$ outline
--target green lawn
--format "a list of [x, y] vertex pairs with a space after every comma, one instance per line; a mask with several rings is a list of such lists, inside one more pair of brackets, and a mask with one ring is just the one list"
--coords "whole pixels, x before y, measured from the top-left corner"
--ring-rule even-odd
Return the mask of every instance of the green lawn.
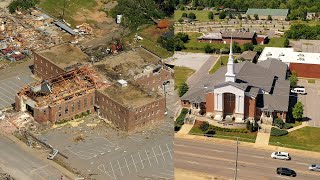
[[[232, 132], [216, 131], [216, 134], [213, 136], [216, 138], [220, 138], [225, 139], [236, 140], [238, 136], [239, 137], [239, 141], [251, 142], [254, 143], [256, 138], [257, 134], [256, 132], [252, 133], [250, 132], [246, 133]], [[202, 130], [197, 127], [193, 127], [190, 131], [189, 134], [199, 135], [203, 135], [205, 133]]]
[[214, 66], [210, 69], [209, 74], [213, 74], [221, 67], [227, 65], [228, 61], [228, 58], [230, 57], [226, 56], [220, 56], [220, 59], [218, 59]]
[[299, 20], [292, 20], [294, 21], [290, 21], [291, 25], [296, 24], [304, 24], [313, 26], [318, 25], [320, 25], [320, 21], [318, 20], [305, 21]]
[[[206, 22], [211, 21], [208, 18], [208, 13], [211, 11], [207, 10], [183, 10], [185, 11], [179, 10], [175, 10], [174, 15], [174, 20], [177, 21], [181, 18], [183, 13], [185, 13], [190, 14], [188, 13], [193, 12], [196, 16], [196, 20], [200, 22]], [[220, 18], [219, 20], [218, 15], [214, 15], [214, 20], [216, 21], [220, 21]], [[211, 12], [215, 13], [218, 11], [213, 11]]]
[[186, 81], [195, 71], [195, 70], [185, 67], [177, 66], [175, 66], [174, 69], [174, 77], [175, 87], [174, 87], [175, 89], [179, 87], [179, 85]]
[[186, 49], [185, 49], [182, 51], [189, 52], [204, 52], [204, 47], [208, 44], [216, 49], [227, 48], [228, 48], [228, 45], [226, 44], [216, 44], [212, 43], [198, 42], [197, 38], [203, 34], [201, 33], [186, 33], [190, 36], [189, 37], [190, 40], [186, 43], [185, 44]]
[[[77, 19], [73, 19], [76, 14], [76, 13], [84, 9], [92, 10], [97, 4], [96, 0], [74, 0], [70, 1], [66, 0], [64, 16], [65, 17], [64, 19], [73, 26], [77, 25]], [[49, 14], [57, 18], [63, 14], [64, 0], [42, 0], [39, 5], [39, 7]]]
[[147, 49], [151, 51], [159, 56], [163, 58], [167, 58], [172, 56], [173, 54], [173, 52], [169, 52], [158, 43], [157, 44], [157, 40], [166, 30], [162, 30], [158, 29], [155, 25], [149, 25], [144, 28], [137, 31], [132, 32], [124, 37], [125, 42], [126, 41], [129, 41], [130, 43], [136, 43], [134, 42], [134, 38], [135, 34], [137, 34], [143, 37], [143, 40], [137, 42], [137, 44], [137, 45], [141, 45], [145, 47]]
[[308, 79], [308, 83], [313, 84], [315, 84], [315, 79]]
[[278, 137], [274, 136], [270, 136], [270, 144], [272, 145], [281, 146], [289, 148], [292, 148], [304, 150], [315, 151], [320, 152], [320, 142], [319, 140], [320, 128], [310, 127], [305, 127], [300, 129], [299, 129], [289, 133], [288, 135]]

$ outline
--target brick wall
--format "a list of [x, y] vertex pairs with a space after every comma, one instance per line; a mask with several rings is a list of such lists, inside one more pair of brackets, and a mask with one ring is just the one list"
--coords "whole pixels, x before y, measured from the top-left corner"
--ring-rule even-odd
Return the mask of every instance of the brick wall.
[[53, 122], [53, 123], [63, 119], [67, 119], [71, 118], [77, 114], [88, 111], [89, 109], [92, 113], [94, 110], [94, 103], [95, 95], [93, 90], [92, 90], [86, 94], [83, 95], [78, 97], [74, 97], [74, 98], [64, 102], [60, 104], [55, 105], [44, 108], [39, 108], [35, 107], [34, 110], [34, 119], [38, 122], [44, 122], [49, 121]]
[[[234, 42], [232, 43], [236, 42], [240, 44], [238, 45], [242, 45], [246, 43], [251, 43], [255, 44], [253, 40], [254, 39], [234, 39], [233, 37], [232, 41]], [[230, 44], [231, 40], [231, 39], [227, 38], [223, 38], [223, 41], [227, 42], [226, 43], [226, 44]]]
[[206, 95], [206, 112], [212, 112], [213, 114], [214, 110], [214, 93], [209, 93], [207, 94]]
[[57, 75], [65, 72], [64, 70], [52, 63], [50, 61], [36, 53], [35, 51], [34, 53], [34, 74], [39, 77], [43, 79], [46, 79]]
[[152, 102], [135, 109], [125, 107], [104, 94], [96, 90], [96, 96], [95, 103], [100, 107], [99, 112], [102, 117], [110, 121], [117, 126], [122, 130], [127, 131], [133, 131], [150, 124], [162, 121], [164, 121], [165, 105], [165, 98], [163, 97]]
[[172, 79], [171, 72], [167, 70], [162, 68], [158, 73], [154, 73], [150, 72], [150, 73], [136, 79], [135, 82], [136, 84], [140, 85], [145, 88], [149, 90], [156, 91], [160, 88], [162, 89], [163, 87], [163, 83], [171, 79]]

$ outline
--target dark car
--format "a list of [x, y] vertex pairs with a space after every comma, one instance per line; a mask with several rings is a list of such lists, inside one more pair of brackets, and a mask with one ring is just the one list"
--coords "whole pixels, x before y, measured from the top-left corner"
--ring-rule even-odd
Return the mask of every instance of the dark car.
[[296, 176], [296, 172], [293, 170], [288, 168], [280, 167], [278, 168], [277, 169], [277, 174], [282, 175], [290, 176], [295, 177]]

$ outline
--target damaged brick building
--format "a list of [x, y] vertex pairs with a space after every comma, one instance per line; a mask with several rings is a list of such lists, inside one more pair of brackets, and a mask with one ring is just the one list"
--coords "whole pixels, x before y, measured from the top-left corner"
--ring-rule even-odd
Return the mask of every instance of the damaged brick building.
[[121, 53], [119, 55], [106, 58], [97, 63], [93, 64], [90, 62], [88, 56], [76, 47], [70, 44], [62, 44], [51, 48], [34, 52], [34, 74], [43, 80], [23, 88], [16, 96], [16, 109], [22, 111], [28, 111], [33, 115], [35, 120], [39, 122], [45, 122], [49, 121], [54, 123], [63, 119], [70, 119], [77, 114], [88, 111], [92, 112], [96, 111], [99, 117], [111, 122], [120, 129], [126, 131], [134, 131], [149, 124], [164, 121], [166, 108], [165, 103], [164, 88], [165, 84], [173, 85], [172, 74], [171, 70], [162, 64], [160, 59], [141, 48]]

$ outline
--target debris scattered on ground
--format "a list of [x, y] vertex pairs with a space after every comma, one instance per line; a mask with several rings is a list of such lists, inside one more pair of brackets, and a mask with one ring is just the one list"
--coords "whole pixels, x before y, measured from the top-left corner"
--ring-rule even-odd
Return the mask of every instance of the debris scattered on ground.
[[84, 140], [84, 135], [82, 134], [80, 135], [79, 135], [73, 139], [75, 142], [84, 141], [85, 139]]

